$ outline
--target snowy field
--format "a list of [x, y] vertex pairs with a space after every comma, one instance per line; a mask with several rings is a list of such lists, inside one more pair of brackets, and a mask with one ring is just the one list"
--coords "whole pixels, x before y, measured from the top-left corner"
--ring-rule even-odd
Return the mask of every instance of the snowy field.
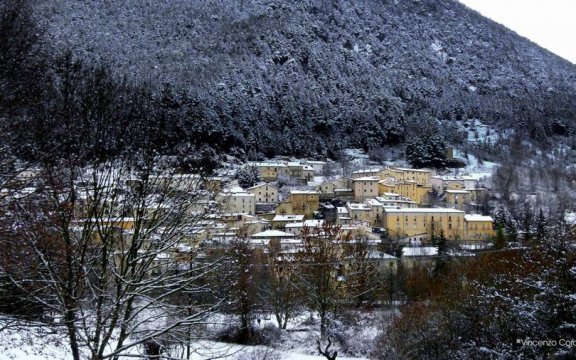
[[[271, 328], [279, 335], [273, 342], [271, 346], [246, 346], [213, 341], [197, 341], [191, 344], [194, 351], [192, 359], [197, 360], [204, 360], [216, 358], [223, 358], [237, 360], [255, 360], [265, 358], [271, 360], [315, 360], [326, 359], [317, 352], [316, 340], [319, 335], [317, 320], [311, 320], [309, 314], [303, 314], [300, 318], [290, 323], [287, 330], [275, 330], [275, 320], [262, 319], [259, 326]], [[46, 359], [63, 360], [72, 358], [64, 332], [58, 332], [40, 329], [29, 331], [7, 329], [0, 331], [0, 360], [40, 360]], [[388, 311], [373, 311], [371, 312], [348, 314], [347, 319], [337, 324], [335, 332], [338, 339], [330, 350], [338, 350], [338, 359], [356, 360], [367, 359], [380, 325], [388, 321], [393, 314]], [[230, 324], [233, 318], [224, 316], [215, 316], [219, 321], [211, 330], [215, 333]], [[169, 359], [183, 359], [184, 348], [174, 348], [169, 350]], [[142, 356], [141, 349], [133, 348], [125, 359], [133, 359], [136, 354]], [[83, 357], [88, 358], [88, 353], [84, 352]]]

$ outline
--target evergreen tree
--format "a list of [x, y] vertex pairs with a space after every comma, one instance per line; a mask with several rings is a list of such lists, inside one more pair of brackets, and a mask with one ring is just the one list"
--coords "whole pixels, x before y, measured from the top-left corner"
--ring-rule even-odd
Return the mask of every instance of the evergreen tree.
[[529, 203], [525, 202], [524, 204], [522, 216], [522, 223], [524, 234], [524, 238], [525, 244], [529, 244], [532, 240], [532, 223], [534, 219], [534, 215], [532, 211], [532, 209]]
[[499, 205], [495, 210], [493, 215], [494, 223], [497, 228], [501, 227], [505, 236], [506, 236], [508, 241], [513, 242], [518, 241], [518, 227], [516, 219], [512, 215], [508, 209], [502, 205]]
[[536, 231], [535, 235], [536, 239], [535, 239], [537, 244], [541, 244], [545, 241], [548, 223], [542, 209], [540, 209], [539, 212], [538, 216], [536, 220]]
[[497, 226], [495, 242], [494, 246], [496, 249], [500, 249], [505, 248], [507, 244], [505, 235], [504, 234], [504, 230], [502, 225]]
[[258, 168], [255, 166], [249, 165], [244, 167], [237, 171], [236, 176], [235, 176], [238, 181], [239, 185], [243, 188], [248, 188], [253, 186], [260, 181], [260, 178]]
[[447, 240], [445, 236], [443, 231], [441, 231], [439, 236], [436, 238], [435, 242], [438, 248], [438, 256], [435, 262], [433, 273], [435, 277], [445, 272], [450, 263], [450, 259], [448, 255], [448, 247]]
[[430, 134], [424, 134], [407, 139], [405, 153], [406, 159], [412, 166], [417, 168], [428, 167], [432, 167], [441, 168], [446, 166], [446, 145], [442, 136], [438, 133], [434, 133]]

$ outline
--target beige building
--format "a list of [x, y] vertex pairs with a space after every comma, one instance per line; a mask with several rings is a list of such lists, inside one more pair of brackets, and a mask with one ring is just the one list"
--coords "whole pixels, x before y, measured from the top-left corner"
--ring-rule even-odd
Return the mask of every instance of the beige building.
[[353, 185], [355, 201], [360, 202], [370, 198], [374, 198], [379, 195], [379, 191], [380, 187], [379, 185], [380, 179], [378, 176], [370, 176], [368, 177], [363, 177], [357, 178], [353, 180]]
[[431, 185], [421, 185], [412, 180], [399, 182], [396, 183], [385, 180], [383, 180], [378, 183], [379, 195], [382, 195], [388, 193], [395, 193], [405, 198], [412, 200], [417, 204], [422, 205], [429, 204], [429, 198], [432, 191]]
[[384, 205], [383, 203], [379, 201], [379, 197], [374, 199], [369, 199], [365, 201], [365, 204], [369, 206], [371, 210], [371, 216], [372, 222], [371, 220], [370, 225], [378, 226], [382, 226], [384, 213], [383, 214], [384, 209]]
[[272, 228], [274, 229], [283, 230], [287, 224], [292, 223], [296, 223], [303, 222], [304, 220], [304, 215], [276, 215], [272, 220]]
[[348, 210], [347, 207], [337, 207], [336, 212], [336, 222], [338, 225], [349, 224], [353, 221], [352, 220], [349, 215], [350, 215]]
[[217, 193], [221, 192], [222, 188], [222, 183], [223, 179], [219, 177], [210, 177], [205, 179], [204, 184], [205, 188], [213, 193]]
[[471, 199], [471, 192], [464, 190], [445, 190], [446, 205], [460, 210], [464, 210], [464, 205], [470, 203]]
[[253, 215], [255, 214], [255, 198], [254, 194], [249, 193], [245, 192], [225, 192], [218, 195], [217, 200], [223, 212], [230, 213], [239, 213]]
[[379, 175], [380, 175], [381, 179], [385, 179], [389, 177], [394, 178], [398, 182], [408, 181], [412, 181], [419, 185], [430, 185], [430, 180], [432, 176], [432, 171], [424, 169], [397, 168], [392, 168], [388, 167], [381, 171]]
[[380, 196], [375, 198], [382, 206], [387, 207], [413, 208], [418, 207], [416, 203], [410, 199], [394, 193], [385, 193]]
[[267, 182], [276, 181], [279, 175], [289, 175], [289, 171], [287, 166], [285, 164], [277, 162], [274, 163], [262, 162], [260, 163], [249, 163], [249, 166], [254, 166], [258, 169], [260, 178], [264, 181], [269, 181]]
[[304, 222], [292, 223], [286, 224], [285, 228], [285, 232], [293, 234], [296, 236], [299, 236], [304, 228], [313, 229], [320, 229], [324, 225], [324, 221], [322, 220], [305, 220]]
[[447, 239], [452, 240], [463, 239], [465, 233], [464, 216], [464, 212], [455, 209], [443, 208], [408, 208], [392, 209], [386, 208], [384, 211], [384, 226], [387, 230], [389, 237], [406, 238], [410, 240], [427, 241], [434, 235], [439, 235], [442, 231]]
[[421, 185], [414, 181], [409, 180], [397, 184], [396, 189], [398, 194], [411, 199], [418, 204], [422, 205], [429, 204], [429, 198], [432, 188], [430, 185]]
[[368, 177], [379, 177], [380, 175], [381, 169], [363, 169], [365, 170], [360, 170], [354, 171], [351, 175], [351, 179], [356, 179]]
[[278, 203], [278, 188], [270, 184], [265, 183], [263, 184], [259, 184], [252, 187], [245, 189], [249, 193], [254, 194], [256, 203]]
[[464, 216], [465, 224], [465, 240], [474, 241], [487, 241], [492, 239], [495, 235], [494, 226], [492, 217], [479, 215], [468, 214]]
[[484, 241], [494, 238], [493, 220], [490, 216], [472, 215], [466, 215], [463, 211], [447, 208], [420, 208], [388, 209], [384, 208], [385, 217], [384, 226], [391, 237], [403, 238], [412, 241], [425, 241], [430, 240], [432, 235], [439, 236], [442, 232], [448, 240], [473, 241]]
[[304, 162], [311, 167], [314, 171], [314, 173], [319, 175], [323, 174], [326, 170], [327, 162], [323, 161], [319, 161], [307, 160]]
[[301, 243], [300, 239], [296, 239], [295, 234], [287, 233], [282, 231], [276, 230], [266, 230], [266, 231], [254, 234], [250, 236], [250, 242], [251, 246], [255, 248], [268, 249], [268, 251], [280, 252], [287, 250], [295, 250]]
[[315, 172], [313, 166], [307, 164], [303, 164], [296, 162], [287, 162], [288, 171], [288, 175], [294, 178], [305, 181], [310, 181], [313, 179]]
[[449, 189], [454, 190], [460, 190], [464, 189], [469, 190], [478, 187], [478, 180], [470, 176], [442, 176], [438, 175], [431, 177], [430, 182], [433, 188], [439, 195], [443, 194], [445, 190]]
[[360, 203], [348, 203], [346, 207], [347, 207], [349, 216], [353, 222], [359, 221], [366, 222], [370, 224], [374, 224], [374, 218], [372, 208], [368, 204]]
[[320, 205], [319, 198], [320, 200], [319, 193], [315, 191], [303, 190], [291, 190], [288, 200], [279, 204], [276, 208], [276, 214], [285, 215], [296, 214], [305, 215], [306, 218], [311, 218], [314, 212], [318, 210]]
[[336, 195], [338, 189], [348, 189], [348, 182], [342, 179], [336, 179], [338, 180], [326, 181], [316, 186], [315, 189], [317, 191], [322, 195], [326, 195], [332, 197]]

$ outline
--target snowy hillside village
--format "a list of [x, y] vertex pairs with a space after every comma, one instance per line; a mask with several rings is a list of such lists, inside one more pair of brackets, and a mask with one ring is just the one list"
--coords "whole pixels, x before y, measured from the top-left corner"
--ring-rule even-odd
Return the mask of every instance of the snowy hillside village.
[[[339, 265], [327, 273], [339, 280], [325, 293], [337, 303], [345, 304], [349, 296], [363, 288], [359, 303], [386, 304], [403, 301], [403, 294], [394, 288], [392, 277], [398, 267], [412, 268], [427, 262], [432, 265], [439, 255], [465, 258], [492, 247], [495, 235], [493, 218], [481, 214], [487, 193], [477, 176], [441, 175], [432, 170], [388, 166], [364, 168], [359, 164], [342, 165], [329, 161], [275, 161], [249, 162], [212, 177], [157, 170], [145, 175], [117, 164], [108, 167], [78, 170], [70, 185], [53, 183], [61, 176], [30, 169], [18, 173], [0, 192], [8, 210], [3, 216], [18, 225], [10, 236], [13, 243], [43, 254], [46, 249], [42, 233], [32, 235], [27, 229], [37, 230], [37, 222], [21, 215], [34, 211], [60, 227], [57, 232], [74, 244], [74, 258], [85, 252], [94, 255], [94, 261], [106, 261], [108, 268], [101, 270], [113, 277], [130, 268], [151, 281], [168, 282], [167, 288], [189, 291], [190, 283], [173, 282], [173, 275], [209, 279], [206, 273], [196, 274], [198, 266], [212, 267], [223, 259], [237, 268], [224, 271], [216, 266], [219, 277], [231, 273], [242, 278], [242, 261], [233, 259], [244, 251], [252, 257], [249, 267], [250, 281], [230, 280], [230, 287], [219, 285], [227, 295], [201, 295], [200, 306], [211, 306], [229, 296], [240, 296], [231, 303], [244, 301], [236, 286], [249, 286], [261, 266], [274, 268], [272, 277], [298, 282], [282, 270], [286, 266], [302, 266], [301, 276], [310, 276], [305, 266], [326, 263]], [[251, 323], [265, 313], [274, 314], [278, 328], [294, 327], [306, 301], [292, 299], [285, 293], [278, 300], [289, 305], [286, 309], [271, 306], [268, 297], [254, 316], [255, 304], [247, 321]], [[159, 313], [157, 320], [169, 317], [164, 296], [156, 293], [136, 312]], [[234, 305], [216, 307], [206, 314], [235, 314]], [[360, 271], [369, 282], [363, 285], [357, 277], [359, 263], [370, 264], [370, 272]], [[326, 313], [318, 312], [322, 334], [333, 308]], [[100, 246], [111, 252], [111, 258], [92, 250]], [[10, 280], [16, 284], [25, 281], [15, 272]], [[108, 321], [110, 335], [116, 333], [116, 322]], [[108, 342], [105, 351], [123, 353], [122, 346], [110, 350]], [[64, 222], [53, 215], [61, 212], [67, 216]], [[348, 355], [367, 355], [361, 351], [347, 351]], [[300, 351], [315, 353], [313, 344]], [[206, 291], [204, 285], [195, 290], [202, 294]], [[126, 339], [133, 339], [137, 331], [126, 335]], [[19, 204], [23, 212], [10, 204]], [[313, 315], [315, 305], [308, 305]], [[89, 326], [86, 332], [98, 331]], [[84, 267], [93, 260], [85, 259]], [[12, 338], [13, 344], [23, 343]], [[268, 284], [270, 278], [258, 284]]]
[[[216, 205], [229, 217], [236, 217], [230, 236], [246, 236], [256, 240], [252, 244], [267, 245], [269, 240], [276, 239], [282, 244], [287, 240], [296, 239], [304, 228], [320, 228], [325, 224], [333, 224], [350, 234], [351, 238], [365, 238], [380, 241], [391, 241], [407, 246], [432, 245], [433, 238], [442, 234], [449, 240], [460, 246], [487, 246], [495, 235], [492, 217], [479, 214], [482, 202], [487, 195], [487, 190], [479, 185], [478, 179], [470, 176], [448, 176], [438, 175], [432, 170], [390, 167], [357, 170], [345, 175], [321, 176], [326, 173], [327, 162], [305, 160], [298, 162], [276, 162], [250, 163], [246, 167], [253, 167], [262, 182], [243, 188], [232, 183], [222, 189], [217, 198]], [[287, 180], [292, 184], [288, 189], [280, 189], [278, 183]], [[286, 244], [295, 244], [292, 240]]]
[[[391, 257], [418, 253], [417, 249], [401, 251], [403, 247], [419, 248], [433, 246], [440, 236], [444, 236], [455, 249], [485, 249], [491, 246], [495, 235], [493, 219], [480, 213], [485, 209], [487, 189], [481, 186], [477, 177], [468, 176], [438, 175], [432, 170], [395, 167], [377, 167], [352, 171], [347, 174], [336, 174], [328, 168], [335, 165], [322, 161], [296, 161], [253, 162], [242, 165], [233, 176], [203, 178], [193, 174], [175, 174], [167, 176], [156, 176], [167, 189], [190, 194], [194, 204], [189, 211], [195, 215], [187, 230], [186, 241], [178, 244], [179, 252], [186, 248], [200, 251], [223, 246], [239, 238], [248, 239], [251, 246], [266, 251], [273, 244], [287, 251], [297, 251], [302, 244], [301, 237], [303, 231], [319, 231], [328, 226], [338, 228], [344, 237], [351, 240], [369, 240], [376, 253], [383, 252], [379, 256]], [[110, 225], [128, 233], [135, 227], [135, 218], [118, 214], [109, 218]], [[25, 171], [17, 179], [34, 185], [34, 171]], [[34, 186], [28, 186], [20, 191], [20, 196], [35, 193]], [[130, 179], [123, 179], [127, 188], [136, 186]], [[437, 253], [424, 248], [421, 255], [433, 255]], [[158, 254], [159, 264], [171, 254]], [[3, 193], [9, 197], [18, 195], [6, 188]], [[80, 218], [75, 225], [80, 229], [86, 220]], [[151, 202], [148, 206], [156, 210], [161, 205]]]
[[[375, 167], [351, 171], [347, 174], [335, 174], [333, 162], [301, 160], [297, 161], [251, 162], [242, 166], [231, 176], [203, 178], [193, 174], [180, 174], [156, 177], [175, 190], [193, 193], [194, 209], [197, 213], [187, 245], [198, 248], [216, 244], [223, 244], [232, 239], [247, 238], [254, 247], [265, 247], [276, 241], [283, 247], [298, 247], [298, 239], [304, 229], [321, 229], [325, 226], [337, 226], [351, 239], [369, 239], [379, 243], [393, 243], [402, 246], [416, 247], [432, 245], [435, 237], [442, 235], [456, 247], [489, 248], [496, 234], [491, 216], [485, 216], [487, 191], [479, 181], [478, 176], [456, 175], [439, 175], [433, 170], [396, 167]], [[9, 189], [2, 190], [6, 198], [35, 193], [35, 171], [28, 170], [20, 173], [16, 180], [30, 184], [16, 193]], [[125, 230], [133, 228], [133, 219], [127, 215], [111, 221], [119, 228]], [[134, 187], [130, 179], [124, 179], [125, 187]]]
[[[50, 237], [41, 231], [42, 217], [63, 238], [72, 243], [71, 263], [81, 262], [83, 268], [93, 262], [105, 261], [107, 267], [100, 270], [112, 277], [129, 278], [117, 273], [131, 268], [146, 279], [170, 283], [165, 287], [189, 291], [190, 283], [172, 282], [174, 273], [185, 278], [196, 276], [207, 281], [207, 274], [196, 275], [197, 266], [213, 267], [221, 261], [234, 266], [240, 242], [251, 255], [250, 276], [256, 277], [258, 266], [273, 266], [275, 276], [290, 278], [280, 269], [291, 264], [328, 263], [339, 264], [333, 276], [347, 286], [336, 286], [327, 293], [339, 302], [347, 302], [342, 294], [356, 293], [351, 287], [359, 261], [371, 263], [370, 281], [386, 282], [398, 266], [410, 268], [428, 258], [431, 263], [441, 253], [456, 257], [471, 256], [476, 251], [491, 247], [495, 234], [492, 217], [479, 214], [487, 191], [476, 178], [469, 176], [439, 175], [430, 170], [386, 166], [355, 170], [360, 164], [345, 166], [329, 161], [277, 161], [244, 163], [213, 177], [156, 170], [146, 173], [118, 164], [95, 168], [80, 168], [68, 175], [69, 183], [61, 183], [63, 174], [46, 172], [31, 168], [19, 172], [0, 192], [4, 207], [3, 218], [17, 225], [7, 236], [5, 246], [22, 246], [14, 255], [15, 259], [35, 251], [44, 259], [55, 255], [52, 266], [61, 266], [60, 247], [48, 253]], [[402, 295], [389, 284], [385, 293], [380, 286], [368, 285], [362, 301], [368, 303], [402, 301]], [[292, 327], [302, 310], [294, 305], [283, 311], [260, 303], [258, 313], [276, 314], [277, 327]], [[164, 296], [154, 293], [138, 312], [146, 313], [167, 311]], [[238, 282], [230, 281], [230, 286], [221, 297], [202, 295], [201, 306], [210, 306], [229, 296], [238, 296]], [[27, 281], [29, 269], [9, 275], [9, 281], [17, 285]], [[42, 321], [58, 321], [60, 312], [41, 312]], [[219, 306], [206, 314], [237, 313], [226, 306]], [[322, 244], [310, 245], [318, 239], [324, 243], [326, 253], [309, 252]], [[108, 332], [115, 334], [117, 324], [110, 313]], [[35, 292], [31, 296], [30, 303], [44, 298]], [[20, 332], [6, 333], [2, 336], [21, 336]], [[96, 296], [86, 310], [91, 314]], [[284, 295], [280, 301], [290, 304], [291, 300]], [[329, 318], [321, 314], [321, 327]], [[163, 319], [170, 317], [167, 312], [156, 318]], [[133, 339], [136, 333], [126, 334], [126, 339]], [[60, 279], [53, 279], [54, 292]], [[24, 342], [11, 338], [12, 345]], [[364, 353], [348, 351], [349, 355], [360, 355]], [[98, 331], [90, 325], [86, 332]], [[101, 247], [111, 253], [95, 251]], [[261, 316], [252, 314], [250, 322]]]

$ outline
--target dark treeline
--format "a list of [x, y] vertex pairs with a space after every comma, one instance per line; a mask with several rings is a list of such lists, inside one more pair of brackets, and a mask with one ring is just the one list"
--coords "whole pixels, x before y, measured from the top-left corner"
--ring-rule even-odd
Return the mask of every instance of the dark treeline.
[[194, 112], [198, 104], [181, 105], [175, 101], [169, 90], [158, 92], [150, 84], [135, 83], [112, 74], [108, 65], [101, 63], [88, 63], [68, 52], [60, 55], [49, 54], [40, 46], [38, 34], [39, 30], [32, 19], [29, 6], [21, 6], [20, 1], [7, 1], [0, 4], [0, 87], [3, 95], [0, 100], [0, 115], [4, 145], [2, 149], [24, 161], [56, 162], [63, 158], [75, 158], [78, 163], [109, 160], [119, 156], [134, 156], [143, 149], [152, 150], [157, 155], [175, 155], [176, 166], [188, 170], [213, 170], [219, 160], [214, 151], [224, 151], [223, 147], [215, 140], [213, 131], [204, 126], [200, 115]]
[[476, 118], [497, 128], [515, 128], [525, 136], [546, 145], [554, 135], [569, 135], [573, 132], [576, 104], [573, 95], [575, 88], [574, 66], [453, 1], [282, 1], [274, 0], [241, 2], [205, 0], [195, 1], [124, 2], [116, 5], [109, 2], [78, 2], [41, 3], [35, 7], [36, 16], [46, 29], [43, 42], [62, 53], [62, 43], [69, 47], [78, 58], [110, 64], [114, 74], [125, 75], [139, 82], [147, 78], [154, 86], [154, 93], [164, 92], [170, 104], [168, 125], [179, 135], [183, 130], [202, 137], [212, 148], [251, 158], [279, 155], [334, 155], [343, 147], [358, 147], [368, 150], [386, 145], [397, 145], [413, 140], [413, 131], [424, 116], [455, 121]]
[[[181, 2], [128, 3], [121, 6], [109, 3], [36, 3], [32, 6], [21, 6], [20, 2], [8, 1], [2, 3], [0, 84], [3, 94], [1, 108], [10, 136], [27, 156], [37, 156], [47, 151], [67, 153], [81, 149], [89, 154], [116, 154], [138, 146], [154, 146], [160, 153], [178, 155], [184, 166], [193, 167], [195, 162], [214, 158], [218, 152], [253, 159], [282, 155], [335, 157], [342, 148], [355, 147], [371, 150], [390, 145], [420, 142], [422, 118], [458, 121], [476, 118], [497, 128], [515, 128], [522, 136], [547, 145], [555, 135], [571, 135], [574, 127], [574, 66], [548, 53], [455, 2], [358, 2], [350, 3], [314, 1], [280, 3], [272, 0], [264, 2], [219, 3], [214, 7], [211, 1]], [[435, 126], [440, 142], [453, 143], [461, 140], [443, 127]]]

